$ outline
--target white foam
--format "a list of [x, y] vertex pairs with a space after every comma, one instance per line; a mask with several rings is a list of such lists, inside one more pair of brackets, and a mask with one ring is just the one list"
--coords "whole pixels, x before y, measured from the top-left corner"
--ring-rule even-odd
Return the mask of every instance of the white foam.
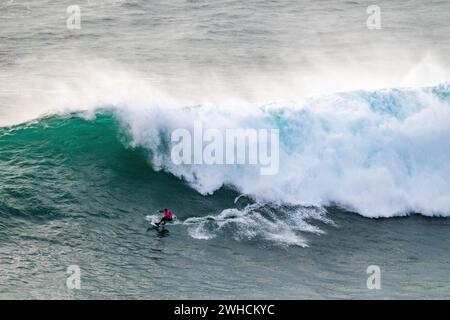
[[188, 226], [189, 233], [193, 238], [200, 239], [211, 239], [226, 233], [230, 235], [237, 241], [254, 240], [263, 240], [272, 242], [278, 245], [294, 245], [304, 247], [308, 247], [307, 242], [301, 234], [306, 233], [320, 234], [324, 232], [306, 220], [319, 220], [325, 223], [332, 223], [326, 218], [324, 210], [319, 208], [284, 208], [281, 206], [272, 206], [255, 203], [257, 204], [248, 205], [242, 209], [233, 208], [224, 210], [217, 215], [210, 215], [202, 217], [196, 217], [185, 219], [184, 224]]
[[[447, 146], [450, 138], [450, 105], [447, 97], [448, 85], [435, 88], [407, 90], [386, 90], [370, 92], [355, 92], [307, 100], [301, 104], [277, 105], [246, 109], [223, 108], [206, 106], [192, 109], [175, 110], [156, 107], [139, 110], [122, 108], [116, 112], [133, 137], [133, 145], [143, 146], [152, 151], [151, 163], [158, 169], [164, 169], [185, 180], [194, 188], [205, 195], [211, 193], [224, 185], [231, 185], [241, 193], [265, 202], [320, 206], [335, 203], [369, 217], [386, 217], [416, 212], [428, 215], [450, 215], [450, 150]], [[193, 122], [201, 120], [205, 127], [223, 129], [231, 127], [251, 128], [263, 128], [278, 127], [280, 131], [280, 172], [273, 176], [261, 176], [253, 166], [210, 165], [174, 165], [170, 159], [170, 152], [160, 147], [168, 142], [169, 133], [176, 128], [192, 128]]]

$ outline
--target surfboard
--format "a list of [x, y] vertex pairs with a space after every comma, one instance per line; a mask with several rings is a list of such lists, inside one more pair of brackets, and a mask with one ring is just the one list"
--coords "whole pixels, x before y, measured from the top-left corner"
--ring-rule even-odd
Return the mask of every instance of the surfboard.
[[[161, 226], [165, 226], [163, 225], [157, 225], [156, 223], [160, 221], [162, 217], [162, 215], [156, 214], [154, 215], [147, 215], [145, 218], [153, 227], [158, 228]], [[165, 223], [166, 226], [175, 224], [176, 219], [177, 219], [175, 215], [173, 215], [173, 220]]]

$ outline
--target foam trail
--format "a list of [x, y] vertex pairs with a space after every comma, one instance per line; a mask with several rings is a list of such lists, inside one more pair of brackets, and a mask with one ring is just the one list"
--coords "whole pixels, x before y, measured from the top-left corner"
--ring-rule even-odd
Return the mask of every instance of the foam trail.
[[308, 247], [307, 243], [300, 233], [310, 233], [321, 234], [324, 232], [306, 221], [310, 219], [319, 220], [325, 223], [333, 223], [326, 218], [326, 211], [319, 208], [284, 208], [281, 206], [269, 206], [257, 203], [249, 205], [242, 209], [227, 209], [215, 216], [211, 215], [203, 217], [195, 217], [187, 219], [184, 224], [188, 226], [189, 233], [193, 238], [200, 239], [211, 239], [216, 237], [223, 233], [230, 233], [233, 238], [238, 241], [247, 240], [257, 240], [261, 239], [275, 243], [279, 245], [295, 245], [303, 247]]

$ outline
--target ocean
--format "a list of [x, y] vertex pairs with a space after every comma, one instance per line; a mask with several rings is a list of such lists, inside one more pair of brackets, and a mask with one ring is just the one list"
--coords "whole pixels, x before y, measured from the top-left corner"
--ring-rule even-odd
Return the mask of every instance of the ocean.
[[[450, 125], [450, 1], [312, 1], [101, 0], [65, 1], [29, 0], [0, 0], [0, 299], [444, 299], [450, 297]], [[171, 155], [171, 133], [181, 128], [191, 131], [196, 122], [221, 133], [230, 128], [279, 130], [279, 165], [275, 174], [263, 175], [251, 164], [174, 164]], [[168, 207], [177, 217], [175, 223], [158, 229], [151, 227], [146, 217]], [[378, 12], [378, 24], [372, 28], [369, 21], [374, 12]]]

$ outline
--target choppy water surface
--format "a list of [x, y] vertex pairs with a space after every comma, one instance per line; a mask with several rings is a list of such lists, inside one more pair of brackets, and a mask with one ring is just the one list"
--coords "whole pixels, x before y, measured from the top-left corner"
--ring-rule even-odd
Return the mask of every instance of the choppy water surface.
[[[450, 294], [449, 262], [450, 166], [450, 133], [449, 2], [435, 0], [424, 6], [421, 1], [377, 1], [381, 11], [381, 30], [369, 30], [366, 25], [368, 1], [87, 1], [78, 3], [81, 9], [81, 30], [67, 30], [69, 1], [16, 1], [0, 1], [0, 298], [136, 298], [365, 298], [448, 298]], [[191, 126], [195, 120], [210, 128], [276, 128], [280, 130], [280, 168], [277, 175], [262, 177], [246, 166], [174, 166], [167, 145], [172, 129]], [[160, 230], [150, 229], [145, 216], [167, 206], [178, 216], [177, 223]], [[367, 290], [367, 269], [371, 264], [381, 268], [381, 290]], [[81, 290], [68, 290], [66, 284], [70, 264], [81, 268]]]

